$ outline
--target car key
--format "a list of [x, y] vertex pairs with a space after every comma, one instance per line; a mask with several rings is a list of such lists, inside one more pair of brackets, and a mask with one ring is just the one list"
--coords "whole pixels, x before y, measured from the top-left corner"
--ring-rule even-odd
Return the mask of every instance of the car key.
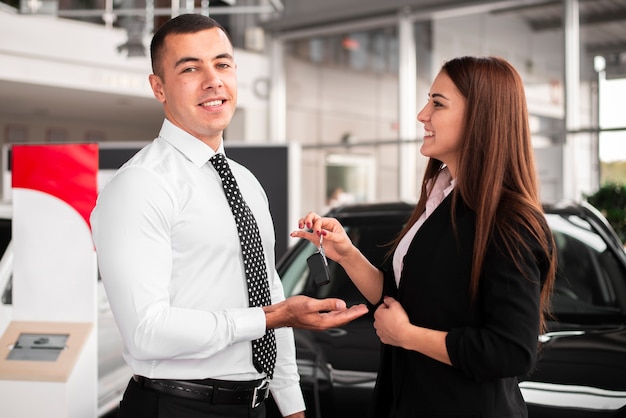
[[320, 244], [317, 252], [313, 254], [307, 258], [307, 263], [309, 267], [310, 272], [314, 281], [317, 286], [321, 286], [326, 285], [330, 282], [330, 276], [327, 259], [324, 252], [322, 244], [323, 236], [320, 236]]

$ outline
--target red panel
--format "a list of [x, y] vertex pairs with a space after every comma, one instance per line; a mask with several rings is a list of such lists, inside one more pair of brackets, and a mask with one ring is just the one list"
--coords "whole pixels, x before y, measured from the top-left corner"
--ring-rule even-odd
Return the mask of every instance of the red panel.
[[12, 150], [13, 159], [12, 168], [12, 188], [22, 188], [40, 191], [59, 198], [75, 209], [89, 226], [89, 217], [97, 199], [98, 144], [55, 144], [53, 145], [13, 145]]

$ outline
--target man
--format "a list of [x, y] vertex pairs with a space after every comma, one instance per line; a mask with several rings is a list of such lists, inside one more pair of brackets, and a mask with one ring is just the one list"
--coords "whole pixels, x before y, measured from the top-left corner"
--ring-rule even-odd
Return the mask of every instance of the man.
[[[151, 51], [153, 72], [149, 79], [155, 97], [163, 104], [165, 119], [158, 137], [127, 162], [103, 189], [91, 217], [92, 228], [102, 279], [125, 345], [124, 356], [133, 373], [120, 406], [120, 417], [263, 417], [268, 386], [283, 416], [304, 417], [304, 401], [299, 387], [292, 327], [320, 330], [342, 325], [364, 314], [368, 310], [362, 305], [347, 308], [343, 301], [335, 299], [318, 300], [301, 296], [285, 299], [281, 283], [274, 266], [274, 232], [266, 195], [255, 177], [246, 169], [233, 161], [217, 163], [213, 160], [224, 153], [222, 134], [234, 114], [237, 98], [236, 66], [231, 42], [225, 30], [213, 19], [199, 15], [189, 14], [176, 17], [161, 27], [153, 37]], [[229, 207], [230, 191], [222, 189], [230, 181], [218, 169], [228, 165], [260, 232], [260, 254], [252, 262], [263, 263], [261, 283], [269, 283], [270, 302], [254, 303], [247, 298], [256, 291], [248, 287], [246, 248], [238, 236], [237, 210]], [[252, 345], [269, 339], [272, 343], [258, 352]]]

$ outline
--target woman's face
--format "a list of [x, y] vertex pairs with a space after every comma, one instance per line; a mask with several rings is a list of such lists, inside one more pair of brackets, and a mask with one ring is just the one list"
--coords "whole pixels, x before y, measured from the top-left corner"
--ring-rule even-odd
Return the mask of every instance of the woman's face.
[[429, 93], [429, 101], [419, 113], [417, 117], [419, 121], [423, 123], [425, 129], [423, 143], [420, 150], [423, 155], [432, 158], [438, 159], [447, 165], [453, 177], [456, 177], [456, 169], [460, 153], [463, 136], [463, 127], [466, 105], [466, 100], [446, 73], [441, 71], [435, 79]]

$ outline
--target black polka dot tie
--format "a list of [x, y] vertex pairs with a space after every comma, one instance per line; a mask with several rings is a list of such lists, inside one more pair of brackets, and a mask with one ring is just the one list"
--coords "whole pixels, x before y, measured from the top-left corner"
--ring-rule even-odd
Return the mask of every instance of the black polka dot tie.
[[[248, 290], [250, 308], [270, 305], [271, 303], [266, 264], [259, 231], [256, 221], [250, 209], [244, 200], [224, 155], [218, 152], [210, 160], [218, 173], [221, 179], [224, 192], [236, 222], [242, 252]], [[276, 356], [276, 343], [274, 329], [269, 329], [262, 338], [252, 341], [253, 362], [258, 372], [265, 372], [268, 378], [272, 379]]]

